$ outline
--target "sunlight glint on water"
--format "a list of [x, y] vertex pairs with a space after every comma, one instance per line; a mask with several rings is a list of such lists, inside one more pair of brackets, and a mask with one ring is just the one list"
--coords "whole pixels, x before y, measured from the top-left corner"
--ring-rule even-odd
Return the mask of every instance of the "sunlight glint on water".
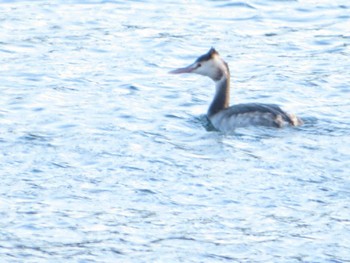
[[[345, 1], [314, 1], [306, 3], [294, 1], [143, 1], [8, 1], [0, 1], [0, 76], [2, 83], [0, 91], [0, 171], [2, 182], [0, 189], [0, 253], [2, 262], [321, 262], [350, 262], [349, 197], [349, 157], [350, 65], [349, 4]], [[231, 103], [254, 102], [276, 103], [303, 117], [305, 125], [298, 128], [275, 129], [249, 128], [226, 134], [212, 131], [204, 115], [214, 93], [213, 83], [208, 79], [196, 76], [174, 76], [167, 74], [168, 70], [187, 65], [211, 47], [215, 47], [230, 66], [232, 78]]]

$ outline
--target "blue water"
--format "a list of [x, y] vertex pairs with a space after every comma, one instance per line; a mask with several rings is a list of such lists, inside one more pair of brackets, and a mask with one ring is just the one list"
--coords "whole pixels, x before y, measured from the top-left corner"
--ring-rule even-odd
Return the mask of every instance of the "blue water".
[[[152, 0], [126, 1], [19, 1], [1, 0], [0, 5], [0, 228], [0, 262], [288, 262], [350, 262], [350, 58], [350, 5], [348, 1], [315, 0], [311, 1], [276, 0], [226, 1], [179, 0], [157, 1]], [[213, 82], [199, 76], [176, 76], [167, 74], [168, 70], [187, 65], [211, 47], [215, 47], [230, 66], [232, 77], [231, 103], [254, 102], [277, 103], [304, 119], [305, 125], [298, 128], [273, 129], [269, 128], [245, 128], [226, 134], [210, 130], [204, 116], [214, 92]]]

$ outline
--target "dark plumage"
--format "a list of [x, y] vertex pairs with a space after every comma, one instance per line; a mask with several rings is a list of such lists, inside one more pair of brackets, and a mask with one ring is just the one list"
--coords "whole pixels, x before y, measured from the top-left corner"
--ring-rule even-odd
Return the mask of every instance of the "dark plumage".
[[206, 54], [202, 55], [201, 56], [197, 58], [196, 62], [204, 62], [209, 60], [213, 58], [214, 55], [218, 55], [218, 52], [213, 48], [211, 48]]
[[279, 127], [283, 126], [283, 124], [279, 118], [279, 115], [282, 119], [282, 120], [294, 126], [294, 124], [293, 120], [289, 115], [289, 114], [282, 110], [278, 105], [274, 104], [252, 103], [246, 103], [244, 104], [239, 104], [229, 107], [224, 111], [227, 111], [227, 117], [231, 117], [232, 115], [253, 114], [260, 114], [269, 113], [272, 115], [274, 126]]

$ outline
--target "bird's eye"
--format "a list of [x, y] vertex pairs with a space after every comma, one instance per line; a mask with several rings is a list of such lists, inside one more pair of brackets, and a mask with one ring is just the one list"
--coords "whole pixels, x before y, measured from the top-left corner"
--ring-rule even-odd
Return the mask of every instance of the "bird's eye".
[[198, 63], [197, 66], [197, 68], [201, 67], [201, 63]]

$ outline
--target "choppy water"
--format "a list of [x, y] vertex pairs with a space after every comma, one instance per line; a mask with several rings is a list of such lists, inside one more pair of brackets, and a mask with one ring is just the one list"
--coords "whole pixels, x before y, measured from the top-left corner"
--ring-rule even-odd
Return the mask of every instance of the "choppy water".
[[[350, 262], [350, 122], [349, 118], [350, 106], [350, 4], [346, 1], [315, 0], [311, 1], [200, 1], [19, 1], [1, 0], [0, 5], [0, 177], [0, 262]], [[278, 103], [301, 116], [307, 124], [299, 128], [273, 129], [252, 128], [240, 129], [228, 134], [207, 130], [204, 115], [214, 92], [212, 81], [198, 76], [174, 76], [166, 74], [170, 69], [186, 65], [208, 50], [214, 45], [231, 67], [234, 103], [255, 101]]]

